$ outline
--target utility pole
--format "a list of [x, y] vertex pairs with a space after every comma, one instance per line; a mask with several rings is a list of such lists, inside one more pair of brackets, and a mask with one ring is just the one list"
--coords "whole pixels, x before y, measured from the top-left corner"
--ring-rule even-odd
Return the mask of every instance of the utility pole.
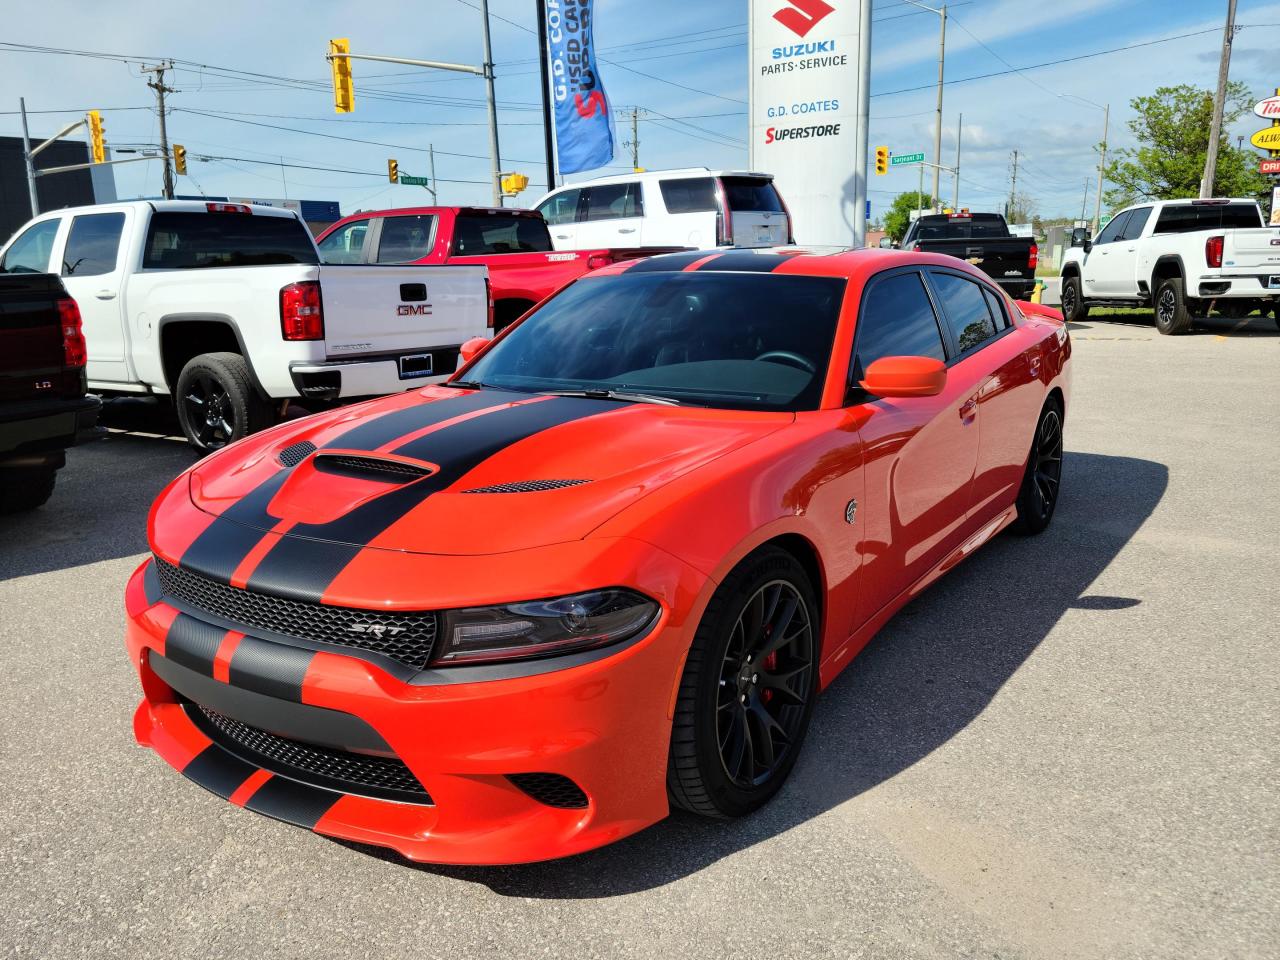
[[1018, 155], [1018, 151], [1016, 148], [1012, 153], [1012, 169], [1010, 197], [1006, 213], [1006, 218], [1011, 218], [1013, 214], [1016, 201], [1016, 188]]
[[1084, 190], [1082, 200], [1082, 205], [1080, 217], [1080, 221], [1083, 222], [1085, 217], [1085, 213], [1087, 208], [1087, 203], [1089, 187], [1089, 180], [1087, 177], [1084, 181]]
[[537, 11], [537, 25], [541, 82], [541, 99], [548, 191], [555, 189], [555, 167], [549, 59], [548, 52], [548, 37], [545, 0], [535, 0]]
[[34, 161], [32, 153], [24, 98], [20, 98], [20, 109], [22, 125], [24, 158], [28, 183], [32, 218], [39, 214], [39, 206]]
[[632, 164], [633, 170], [639, 170], [639, 153], [638, 122], [640, 109], [638, 106], [634, 106], [631, 111], [631, 139], [622, 145], [631, 149]]
[[934, 164], [933, 191], [934, 203], [938, 202], [940, 191], [942, 120], [945, 61], [945, 46], [947, 11], [945, 3], [939, 8], [930, 7], [916, 0], [905, 0], [903, 1], [940, 16], [938, 71], [934, 140]]
[[492, 194], [494, 206], [503, 206], [503, 197], [500, 182], [501, 163], [499, 153], [499, 145], [493, 63], [490, 35], [490, 25], [488, 0], [481, 0], [481, 6], [483, 37], [483, 66], [487, 92], [490, 148], [492, 164], [491, 173]]
[[156, 92], [159, 123], [159, 132], [163, 166], [163, 195], [165, 199], [174, 199], [174, 178], [166, 127], [166, 114], [165, 95], [176, 91], [164, 84], [165, 72], [173, 68], [172, 62], [165, 62], [151, 68], [142, 67], [142, 72], [155, 74], [155, 80], [148, 80], [148, 86]]
[[963, 115], [959, 114], [957, 131], [956, 162], [954, 172], [954, 184], [952, 209], [958, 211], [959, 207], [960, 162], [961, 152], [961, 140], [963, 119]]
[[1208, 148], [1200, 192], [1200, 199], [1212, 198], [1216, 174], [1217, 160], [1232, 47], [1235, 29], [1236, 0], [1228, 0], [1227, 18], [1225, 23], [1217, 86], [1215, 96]]
[[917, 215], [917, 219], [921, 216], [922, 210], [922, 201], [924, 174], [924, 164], [919, 164], [919, 179], [916, 211]]
[[1098, 172], [1098, 182], [1094, 216], [1091, 231], [1091, 236], [1096, 236], [1099, 228], [1101, 204], [1105, 172], [1105, 166], [1107, 147], [1107, 141], [1109, 134], [1109, 102], [1104, 109], [1104, 134], [1100, 149], [1100, 158]]

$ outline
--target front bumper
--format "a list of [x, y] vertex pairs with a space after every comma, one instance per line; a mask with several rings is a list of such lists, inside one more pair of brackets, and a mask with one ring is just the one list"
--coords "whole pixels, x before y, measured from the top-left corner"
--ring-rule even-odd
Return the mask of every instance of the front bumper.
[[[457, 370], [460, 346], [454, 345], [431, 348], [402, 355], [345, 361], [295, 362], [289, 365], [290, 376], [297, 396], [315, 399], [343, 399], [389, 395], [444, 380]], [[415, 361], [405, 365], [407, 358], [430, 358], [430, 373], [416, 374], [421, 364]]]
[[[651, 574], [676, 577], [686, 614], [665, 606], [659, 622], [644, 638], [597, 660], [565, 669], [477, 682], [412, 683], [338, 648], [308, 652], [298, 666], [299, 649], [203, 624], [164, 601], [143, 563], [128, 585], [126, 647], [142, 681], [144, 696], [134, 718], [135, 738], [191, 779], [234, 803], [336, 838], [388, 847], [415, 861], [461, 864], [519, 863], [549, 859], [591, 849], [635, 832], [667, 815], [665, 780], [672, 703], [691, 633], [693, 601], [703, 584], [688, 568], [664, 556], [648, 564]], [[206, 706], [256, 727], [270, 726], [282, 736], [332, 748], [345, 739], [354, 753], [389, 753], [406, 766], [429, 797], [400, 799], [384, 790], [344, 786], [282, 768], [210, 735], [193, 708], [201, 699], [217, 701]], [[528, 786], [527, 774], [551, 774], [552, 783], [570, 781], [582, 794], [582, 804], [566, 806]]]

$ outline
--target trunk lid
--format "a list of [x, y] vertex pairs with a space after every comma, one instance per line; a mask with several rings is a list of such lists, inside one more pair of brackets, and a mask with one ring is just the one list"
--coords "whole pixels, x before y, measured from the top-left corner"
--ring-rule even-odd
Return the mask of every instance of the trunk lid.
[[758, 247], [787, 245], [790, 235], [789, 216], [772, 179], [767, 177], [725, 176], [720, 180], [725, 202], [732, 222], [732, 245], [742, 247]]

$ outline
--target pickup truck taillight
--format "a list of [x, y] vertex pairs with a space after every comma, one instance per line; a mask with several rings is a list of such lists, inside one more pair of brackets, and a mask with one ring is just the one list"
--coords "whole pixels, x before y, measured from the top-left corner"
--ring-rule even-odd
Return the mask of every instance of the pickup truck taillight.
[[77, 304], [72, 298], [58, 299], [57, 304], [64, 354], [64, 365], [74, 368], [85, 366], [87, 359], [87, 346], [83, 335], [81, 314]]
[[304, 281], [287, 285], [280, 290], [280, 311], [282, 335], [285, 341], [301, 341], [322, 340], [324, 336], [323, 312], [319, 281]]
[[1033, 271], [1037, 268], [1038, 260], [1038, 246], [1034, 243], [1032, 243], [1029, 251], [1028, 268]]
[[495, 329], [495, 304], [492, 292], [491, 279], [486, 275], [485, 283], [487, 310], [487, 329]]
[[588, 270], [596, 270], [608, 266], [614, 262], [614, 258], [610, 255], [606, 254], [596, 254], [588, 256], [587, 265]]
[[1210, 236], [1206, 241], [1205, 246], [1205, 255], [1207, 266], [1214, 268], [1221, 268], [1223, 259], [1224, 235]]

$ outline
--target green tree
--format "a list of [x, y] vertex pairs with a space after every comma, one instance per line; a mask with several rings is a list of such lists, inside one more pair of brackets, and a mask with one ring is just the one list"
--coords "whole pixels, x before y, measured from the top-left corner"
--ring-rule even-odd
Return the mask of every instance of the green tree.
[[893, 240], [900, 241], [905, 235], [910, 224], [911, 213], [917, 209], [930, 210], [934, 202], [931, 194], [921, 194], [915, 191], [909, 191], [901, 194], [894, 199], [888, 211], [884, 216], [884, 230]]
[[[1136, 97], [1129, 102], [1136, 115], [1127, 125], [1139, 144], [1136, 148], [1116, 150], [1105, 174], [1112, 187], [1105, 192], [1106, 204], [1117, 208], [1138, 200], [1178, 199], [1198, 196], [1208, 149], [1213, 107], [1213, 92], [1185, 84], [1157, 88], [1153, 95]], [[1256, 171], [1256, 153], [1231, 146], [1228, 132], [1231, 124], [1251, 109], [1253, 99], [1245, 85], [1234, 80], [1228, 86], [1212, 196], [1261, 196], [1266, 190], [1266, 179]]]

